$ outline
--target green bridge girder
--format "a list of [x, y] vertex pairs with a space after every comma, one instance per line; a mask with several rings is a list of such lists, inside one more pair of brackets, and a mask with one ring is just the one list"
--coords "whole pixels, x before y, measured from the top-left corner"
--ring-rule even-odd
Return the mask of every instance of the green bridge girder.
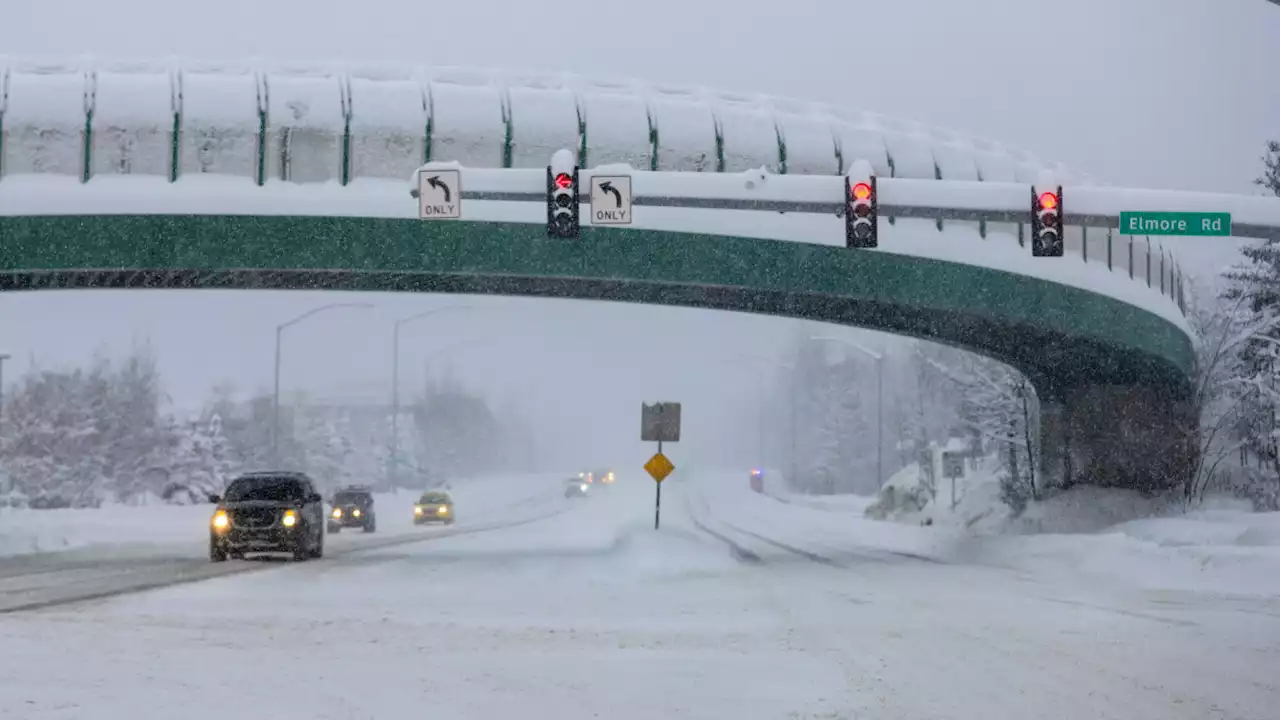
[[853, 252], [835, 246], [635, 229], [583, 227], [579, 241], [550, 240], [539, 224], [307, 216], [70, 215], [0, 217], [0, 290], [21, 290], [101, 287], [318, 289], [498, 294], [607, 300], [773, 314], [863, 327], [935, 341], [994, 357], [1026, 373], [1041, 395], [1095, 385], [1143, 385], [1185, 397], [1195, 362], [1192, 341], [1181, 328], [1161, 317], [1113, 298], [1041, 279], [976, 266], [885, 252]]

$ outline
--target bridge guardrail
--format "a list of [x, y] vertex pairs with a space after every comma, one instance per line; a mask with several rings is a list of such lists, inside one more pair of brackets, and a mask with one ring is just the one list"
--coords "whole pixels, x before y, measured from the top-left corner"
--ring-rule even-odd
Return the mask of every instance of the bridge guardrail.
[[[1109, 271], [1124, 273], [1173, 301], [1185, 315], [1186, 307], [1184, 271], [1168, 251], [1144, 237], [1120, 233], [1120, 208], [1141, 208], [1146, 211], [1179, 210], [1231, 211], [1235, 237], [1280, 238], [1280, 199], [1191, 192], [1067, 186], [1063, 190], [1068, 250], [1083, 261], [1104, 264]], [[735, 174], [686, 173], [639, 170], [623, 165], [582, 169], [581, 187], [588, 187], [593, 174], [632, 176], [634, 206], [694, 209], [842, 215], [845, 208], [842, 177], [773, 175], [763, 169]], [[878, 178], [879, 216], [890, 222], [901, 219], [970, 222], [1015, 225], [1019, 245], [1027, 245], [1032, 183], [956, 182]], [[456, 168], [465, 173], [463, 200], [545, 203], [545, 171], [525, 169]], [[587, 194], [579, 194], [579, 202], [590, 202]], [[450, 164], [431, 164], [437, 169]], [[1061, 261], [1047, 257], [1043, 262]]]

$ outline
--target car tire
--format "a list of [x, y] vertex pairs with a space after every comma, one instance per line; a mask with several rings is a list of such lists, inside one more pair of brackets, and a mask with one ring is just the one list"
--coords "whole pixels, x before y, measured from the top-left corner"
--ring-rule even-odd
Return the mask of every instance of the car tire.
[[220, 544], [215, 541], [210, 541], [210, 562], [225, 562], [228, 558], [228, 553]]
[[317, 533], [314, 547], [310, 551], [309, 556], [314, 559], [321, 559], [324, 555], [324, 533]]
[[305, 561], [311, 557], [313, 540], [309, 539], [309, 534], [298, 539], [295, 543], [292, 549], [293, 560], [301, 562]]
[[364, 524], [363, 531], [366, 533], [372, 533], [376, 531], [376, 518], [371, 518]]

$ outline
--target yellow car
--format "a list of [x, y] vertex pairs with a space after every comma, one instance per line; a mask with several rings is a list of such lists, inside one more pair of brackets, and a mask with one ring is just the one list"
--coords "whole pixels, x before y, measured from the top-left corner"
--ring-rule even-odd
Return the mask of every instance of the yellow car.
[[414, 524], [417, 525], [437, 522], [450, 525], [455, 522], [454, 502], [449, 493], [445, 491], [431, 490], [423, 493], [414, 507]]

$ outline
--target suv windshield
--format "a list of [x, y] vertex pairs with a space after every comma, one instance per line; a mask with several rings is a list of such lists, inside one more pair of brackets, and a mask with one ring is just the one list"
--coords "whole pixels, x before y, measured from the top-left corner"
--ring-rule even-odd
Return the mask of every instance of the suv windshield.
[[419, 504], [447, 504], [451, 501], [448, 495], [441, 493], [424, 493], [420, 499]]
[[291, 477], [272, 476], [241, 478], [233, 481], [227, 490], [225, 499], [229, 502], [256, 501], [266, 501], [289, 502], [300, 500], [303, 495], [303, 489], [299, 480]]
[[333, 505], [358, 505], [365, 506], [371, 504], [372, 499], [368, 493], [354, 492], [340, 492], [335, 495], [333, 501]]

